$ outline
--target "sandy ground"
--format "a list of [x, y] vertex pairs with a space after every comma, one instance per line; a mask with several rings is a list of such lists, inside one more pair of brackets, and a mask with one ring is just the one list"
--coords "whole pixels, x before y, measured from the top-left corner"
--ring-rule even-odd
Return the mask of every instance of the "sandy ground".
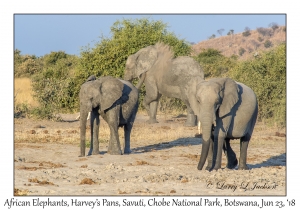
[[[136, 119], [132, 133], [131, 142], [132, 153], [128, 155], [117, 156], [107, 154], [108, 138], [109, 133], [106, 123], [102, 119], [100, 131], [100, 155], [79, 157], [79, 121], [72, 121], [77, 115], [62, 115], [65, 122], [37, 121], [26, 119], [15, 119], [14, 170], [14, 183], [15, 195], [160, 195], [207, 195], [211, 196], [220, 195], [286, 195], [286, 142], [285, 131], [266, 128], [263, 124], [258, 123], [248, 149], [248, 165], [251, 169], [245, 171], [225, 169], [226, 160], [224, 154], [222, 163], [224, 169], [212, 172], [196, 170], [199, 159], [201, 148], [201, 138], [195, 138], [197, 131], [196, 127], [190, 128], [183, 126], [185, 117], [158, 116], [160, 123], [152, 125], [145, 124], [147, 116], [139, 114]], [[233, 149], [239, 158], [239, 141], [235, 140], [231, 143]]]

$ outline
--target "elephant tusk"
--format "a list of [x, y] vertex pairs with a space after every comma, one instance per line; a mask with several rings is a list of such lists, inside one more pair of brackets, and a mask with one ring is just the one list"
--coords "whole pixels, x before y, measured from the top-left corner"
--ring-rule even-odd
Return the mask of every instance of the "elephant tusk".
[[[88, 121], [90, 118], [91, 111], [90, 113], [89, 111], [87, 119]], [[76, 118], [76, 120], [79, 120], [80, 118], [80, 113]]]
[[198, 124], [197, 129], [198, 127], [198, 133], [201, 134], [202, 132], [201, 123], [199, 119]]
[[214, 127], [216, 127], [216, 121], [213, 122]]

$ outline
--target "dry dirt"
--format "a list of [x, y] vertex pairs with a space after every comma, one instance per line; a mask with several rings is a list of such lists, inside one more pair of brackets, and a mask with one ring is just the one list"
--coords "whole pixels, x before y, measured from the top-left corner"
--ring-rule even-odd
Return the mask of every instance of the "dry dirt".
[[[132, 133], [131, 142], [132, 153], [128, 155], [118, 156], [107, 154], [109, 131], [107, 125], [104, 120], [101, 121], [100, 136], [100, 155], [79, 157], [79, 121], [73, 121], [77, 115], [61, 115], [65, 122], [37, 121], [26, 119], [15, 119], [14, 154], [14, 189], [15, 195], [157, 195], [207, 195], [211, 196], [220, 195], [286, 195], [286, 139], [284, 130], [270, 129], [261, 123], [257, 124], [248, 149], [248, 165], [251, 169], [246, 171], [224, 169], [226, 160], [224, 154], [222, 162], [223, 169], [211, 172], [197, 170], [197, 165], [199, 160], [201, 148], [201, 138], [194, 137], [197, 132], [196, 127], [190, 128], [183, 126], [184, 116], [173, 117], [159, 116], [160, 123], [153, 125], [149, 125], [145, 123], [147, 116], [143, 114], [138, 114]], [[231, 145], [239, 158], [239, 141], [233, 140]], [[119, 131], [122, 142], [123, 132], [120, 127]], [[87, 128], [87, 140], [89, 132]]]

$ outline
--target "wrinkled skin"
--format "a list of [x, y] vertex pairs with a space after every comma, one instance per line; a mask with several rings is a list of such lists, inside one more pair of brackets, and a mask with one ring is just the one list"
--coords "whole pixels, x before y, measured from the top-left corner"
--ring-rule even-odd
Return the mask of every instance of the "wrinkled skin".
[[136, 53], [128, 57], [125, 68], [124, 79], [130, 81], [135, 78], [140, 78], [137, 88], [139, 89], [143, 83], [145, 84], [146, 94], [143, 101], [144, 106], [148, 112], [149, 118], [148, 123], [157, 123], [156, 115], [157, 111], [158, 102], [162, 94], [168, 97], [181, 99], [186, 105], [188, 114], [185, 126], [196, 126], [196, 117], [190, 106], [188, 98], [188, 89], [191, 88], [187, 85], [189, 80], [192, 78], [202, 81], [204, 78], [204, 73], [198, 62], [187, 56], [181, 56], [174, 59], [173, 53], [167, 45], [158, 42], [157, 44], [143, 48]]
[[[114, 78], [110, 76], [102, 77], [95, 80], [93, 78], [82, 85], [79, 93], [80, 103], [80, 157], [85, 155], [85, 140], [87, 116], [90, 111], [91, 113], [90, 124], [91, 132], [91, 140], [90, 149], [87, 155], [94, 155], [99, 154], [99, 140], [98, 138], [100, 122], [99, 115], [106, 121], [110, 129], [110, 137], [108, 151], [109, 154], [118, 155], [130, 153], [130, 135], [135, 118], [138, 107], [138, 91], [130, 82]], [[118, 132], [118, 127], [124, 127], [125, 141], [124, 148], [121, 149]]]
[[203, 139], [201, 156], [198, 165], [198, 169], [201, 171], [207, 158], [208, 160], [208, 165], [205, 169], [212, 170], [217, 170], [221, 168], [222, 146], [227, 158], [227, 168], [233, 168], [238, 164], [234, 151], [230, 148], [230, 139], [240, 139], [240, 156], [238, 169], [248, 169], [246, 162], [248, 145], [252, 134], [257, 117], [258, 107], [256, 96], [252, 90], [244, 84], [236, 82], [228, 78], [215, 78], [207, 81], [203, 81], [199, 83], [196, 81], [190, 81], [195, 89], [191, 89], [190, 96], [190, 105], [197, 115], [201, 123], [202, 131], [202, 139]]

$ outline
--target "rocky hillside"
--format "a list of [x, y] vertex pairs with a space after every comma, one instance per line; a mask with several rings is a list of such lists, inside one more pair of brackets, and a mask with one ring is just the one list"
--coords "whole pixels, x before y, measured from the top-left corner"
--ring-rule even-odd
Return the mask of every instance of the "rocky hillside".
[[224, 56], [237, 55], [240, 59], [245, 60], [250, 58], [259, 54], [259, 52], [264, 51], [271, 49], [284, 42], [286, 42], [286, 26], [278, 26], [278, 28], [258, 28], [255, 30], [246, 30], [242, 33], [226, 35], [216, 38], [211, 38], [205, 41], [200, 42], [192, 46], [194, 51], [194, 55], [200, 53], [203, 49], [212, 48], [220, 50]]

